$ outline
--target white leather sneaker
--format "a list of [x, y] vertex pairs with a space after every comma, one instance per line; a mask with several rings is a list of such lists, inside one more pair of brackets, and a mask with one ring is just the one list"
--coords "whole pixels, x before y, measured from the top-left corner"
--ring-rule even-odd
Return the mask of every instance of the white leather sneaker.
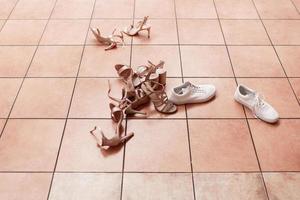
[[238, 85], [234, 95], [234, 99], [238, 102], [250, 109], [254, 115], [256, 117], [260, 119], [269, 123], [274, 123], [278, 121], [279, 119], [279, 115], [277, 111], [269, 104], [265, 101], [263, 99], [258, 93], [251, 89], [243, 85]]
[[185, 83], [179, 86], [172, 89], [171, 92], [169, 99], [172, 102], [177, 105], [187, 104], [192, 103], [200, 103], [205, 102], [211, 99], [215, 96], [216, 90], [215, 86], [211, 85], [194, 85], [189, 82], [185, 82]]

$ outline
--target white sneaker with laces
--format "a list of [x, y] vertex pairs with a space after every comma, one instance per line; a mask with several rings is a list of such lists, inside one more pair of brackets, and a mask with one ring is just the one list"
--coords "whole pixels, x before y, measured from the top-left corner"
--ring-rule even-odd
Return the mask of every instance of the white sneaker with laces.
[[177, 105], [187, 104], [192, 103], [200, 103], [205, 102], [211, 99], [215, 96], [216, 90], [215, 86], [211, 85], [194, 85], [189, 82], [185, 82], [185, 83], [179, 86], [172, 89], [171, 92], [169, 99], [172, 102]]
[[256, 117], [266, 122], [270, 123], [274, 123], [278, 121], [279, 119], [279, 115], [277, 111], [269, 104], [265, 101], [263, 99], [258, 93], [251, 89], [243, 85], [238, 85], [234, 95], [234, 99], [238, 102], [250, 109], [254, 115]]

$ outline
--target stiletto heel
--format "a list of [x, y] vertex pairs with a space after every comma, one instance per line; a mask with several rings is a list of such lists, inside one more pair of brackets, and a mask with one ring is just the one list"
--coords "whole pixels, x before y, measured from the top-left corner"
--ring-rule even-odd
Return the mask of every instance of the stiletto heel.
[[148, 38], [150, 38], [150, 29], [151, 27], [146, 25], [148, 18], [148, 16], [145, 16], [142, 21], [137, 22], [136, 26], [132, 25], [128, 26], [130, 27], [124, 28], [126, 29], [122, 32], [125, 33], [126, 35], [133, 36], [138, 35], [139, 32], [142, 31], [146, 30], [148, 33]]

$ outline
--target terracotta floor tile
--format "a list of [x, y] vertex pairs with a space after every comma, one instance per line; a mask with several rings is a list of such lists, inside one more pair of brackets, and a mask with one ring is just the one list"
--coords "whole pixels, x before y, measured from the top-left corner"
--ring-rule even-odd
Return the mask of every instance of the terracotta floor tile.
[[8, 115], [13, 104], [15, 98], [19, 89], [20, 85], [22, 81], [21, 79], [6, 79], [2, 78], [4, 79], [0, 79], [0, 91], [5, 91], [5, 95], [0, 95], [0, 108], [1, 112], [0, 113], [0, 117], [6, 118]]
[[193, 194], [192, 179], [191, 174], [182, 173], [161, 173], [157, 174], [153, 173], [149, 174], [145, 173], [125, 173], [124, 178], [122, 198], [124, 200], [138, 200], [142, 199], [146, 200], [155, 199], [161, 199], [184, 200], [193, 200]]
[[230, 54], [231, 59], [234, 69], [236, 77], [285, 77], [285, 75], [281, 65], [274, 50], [272, 46], [230, 46], [228, 47]]
[[192, 159], [194, 172], [233, 171], [257, 171], [259, 170], [257, 161], [246, 121], [244, 120], [189, 120], [189, 125], [191, 145]]
[[293, 90], [294, 90], [299, 102], [300, 102], [300, 78], [292, 78], [291, 80], [290, 78], [291, 85], [292, 83]]
[[295, 200], [299, 199], [300, 195], [300, 189], [299, 191], [300, 185], [300, 173], [264, 173], [264, 178], [268, 192], [270, 200], [284, 199]]
[[281, 119], [279, 124], [273, 125], [267, 124], [258, 120], [249, 120], [250, 126], [257, 152], [260, 162], [261, 167], [263, 171], [299, 171], [300, 167], [300, 152], [299, 139], [300, 119]]
[[[147, 37], [147, 31], [141, 32], [139, 37], [133, 37], [133, 43], [136, 44], [178, 44], [177, 33], [176, 28], [176, 24], [175, 20], [165, 20], [159, 19], [161, 20], [151, 20], [150, 18], [148, 24], [151, 26], [151, 30], [156, 30], [151, 32], [150, 38]], [[136, 22], [141, 20], [139, 20], [137, 18]]]
[[[141, 110], [147, 113], [149, 119], [150, 118], [186, 118], [185, 106], [178, 106], [177, 109], [178, 109], [176, 113], [172, 114], [165, 114], [157, 112], [152, 102], [150, 102], [150, 105], [146, 105], [146, 107], [142, 109]], [[168, 77], [167, 82], [165, 89], [165, 93], [166, 92], [169, 97], [170, 95], [172, 87], [173, 88], [178, 86], [182, 84], [182, 79], [180, 78], [169, 78]]]
[[129, 65], [130, 63], [130, 47], [128, 46], [120, 47], [117, 49], [106, 51], [103, 50], [103, 47], [97, 46], [87, 46], [84, 51], [84, 55], [83, 56], [79, 74], [79, 76], [86, 77], [90, 76], [95, 77], [95, 76], [104, 77], [118, 77], [117, 71], [115, 69], [115, 64], [125, 64]]
[[90, 18], [91, 16], [94, 4], [94, 0], [71, 0], [73, 1], [67, 0], [58, 0], [51, 16], [51, 18], [55, 18], [56, 19], [61, 18], [65, 19], [70, 18], [77, 18], [75, 19], [84, 18]]
[[282, 64], [288, 77], [300, 77], [300, 69], [299, 65], [300, 61], [300, 47], [298, 46], [277, 46], [275, 47]]
[[188, 140], [188, 136], [186, 128], [186, 120], [177, 120], [174, 124], [174, 120], [128, 120], [127, 132], [134, 132], [135, 136], [130, 141], [126, 147], [125, 167], [125, 171], [131, 171], [138, 172], [136, 171], [149, 172], [191, 172], [190, 164]]
[[106, 151], [104, 150], [101, 151], [97, 146], [96, 142], [93, 137], [89, 133], [96, 125], [103, 130], [104, 134], [108, 137], [112, 137], [115, 132], [115, 126], [111, 120], [79, 120], [70, 120], [68, 121], [59, 157], [57, 168], [58, 171], [92, 171], [97, 172], [101, 171], [112, 172], [122, 172], [123, 152], [123, 148], [121, 147]]
[[0, 76], [3, 77], [22, 77], [25, 75], [27, 68], [28, 68], [35, 50], [37, 48], [34, 46], [1, 46], [0, 49]]
[[0, 19], [7, 19], [8, 17], [15, 5], [18, 0], [0, 0], [0, 6], [1, 4], [0, 11]]
[[[104, 37], [107, 37], [112, 34], [115, 28], [116, 30], [115, 34], [116, 34], [120, 35], [120, 31], [123, 31], [125, 28], [126, 27], [131, 25], [132, 24], [132, 20], [126, 19], [94, 19], [93, 21], [92, 19], [91, 26], [93, 28], [99, 28], [99, 29], [101, 33]], [[105, 46], [98, 42], [90, 30], [89, 30], [87, 39], [86, 43], [89, 44], [97, 44], [100, 46]], [[127, 44], [131, 44], [131, 37], [128, 36], [124, 34], [124, 43]], [[118, 45], [120, 46], [116, 49], [118, 51], [122, 46], [122, 44]], [[104, 51], [105, 48], [103, 47], [100, 48]], [[108, 51], [108, 53], [112, 52], [113, 51]], [[107, 47], [106, 44], [105, 47]]]
[[258, 19], [259, 17], [257, 14], [255, 7], [253, 4], [254, 3], [250, 0], [242, 0], [238, 1], [232, 0], [216, 0], [215, 2], [218, 13], [220, 18], [223, 19], [225, 18], [230, 19]]
[[299, 19], [300, 17], [300, 15], [299, 14], [290, 0], [278, 0], [275, 2], [271, 0], [254, 0], [255, 4], [256, 7], [262, 19]]
[[231, 66], [226, 48], [223, 46], [181, 46], [181, 52], [183, 69], [183, 73], [185, 77], [198, 77], [196, 76], [203, 77], [233, 77], [232, 69]]
[[141, 18], [145, 16], [149, 16], [152, 18], [173, 18], [175, 17], [174, 6], [174, 1], [172, 0], [166, 0], [162, 1], [158, 0], [154, 0], [150, 1], [146, 0], [136, 0], [135, 3], [135, 17], [137, 18]]
[[232, 78], [199, 78], [195, 79], [189, 78], [184, 81], [189, 81], [194, 84], [214, 84], [217, 90], [215, 98], [210, 101], [206, 103], [197, 104], [193, 104], [187, 105], [187, 112], [189, 118], [241, 118], [245, 117], [242, 107], [234, 101], [233, 97], [236, 86], [235, 80]]
[[138, 66], [147, 64], [149, 60], [154, 63], [159, 63], [160, 59], [161, 60], [165, 61], [164, 69], [168, 70], [167, 71], [167, 76], [170, 77], [181, 77], [181, 68], [180, 63], [179, 50], [178, 46], [133, 46], [132, 51], [132, 58], [131, 62], [133, 67], [135, 68]]
[[87, 33], [89, 22], [89, 20], [50, 20], [41, 41], [41, 44], [46, 45], [73, 45], [84, 44], [85, 38]]
[[[300, 107], [286, 78], [281, 78], [262, 78], [258, 79], [252, 78], [241, 78], [237, 80], [241, 84], [243, 84], [253, 89], [259, 93], [263, 95], [264, 99], [274, 107], [278, 112], [280, 117], [285, 118], [296, 117], [300, 117]], [[253, 114], [247, 108], [246, 110], [247, 116], [250, 118], [254, 118]], [[277, 94], [280, 92], [280, 95]]]
[[86, 200], [103, 199], [116, 200], [120, 199], [121, 178], [121, 174], [106, 174], [84, 173], [73, 173], [69, 174], [69, 173], [64, 174], [59, 173], [55, 174], [51, 191], [49, 199], [52, 200], [59, 200], [72, 199], [77, 200], [82, 199]]
[[47, 199], [47, 197], [51, 181], [52, 174], [50, 173], [1, 173], [0, 176], [0, 199], [11, 200], [21, 199], [32, 200], [43, 199]]
[[74, 77], [76, 76], [80, 61], [83, 47], [77, 46], [39, 46], [32, 64], [31, 65], [27, 76], [40, 77]]
[[219, 24], [220, 23], [216, 20], [198, 20], [194, 19], [196, 20], [178, 20], [178, 27], [180, 44], [224, 44], [222, 33]]
[[246, 199], [267, 200], [266, 192], [265, 192], [262, 179], [260, 174], [256, 173], [233, 173], [227, 174], [229, 173], [223, 174], [218, 173], [216, 174], [202, 173], [198, 174], [194, 174], [195, 185], [196, 199], [214, 200], [225, 199], [237, 200]]
[[122, 80], [117, 79], [95, 78], [80, 78], [77, 82], [75, 91], [70, 112], [70, 117], [79, 118], [110, 118], [109, 102], [111, 102], [107, 95], [108, 87], [108, 80], [110, 80], [112, 90], [111, 92], [112, 96], [119, 98], [121, 97], [121, 91], [123, 84]]
[[195, 0], [191, 0], [187, 1], [183, 0], [176, 0], [176, 10], [177, 18], [217, 18], [213, 0], [200, 0], [202, 1]]
[[222, 27], [226, 41], [227, 44], [232, 45], [265, 45], [270, 44], [269, 38], [268, 37], [261, 22], [258, 20], [221, 20]]
[[65, 121], [63, 120], [9, 120], [6, 126], [0, 141], [0, 159], [1, 163], [0, 170], [3, 171], [52, 171], [56, 160], [57, 154], [64, 125]]
[[37, 45], [41, 37], [43, 31], [46, 24], [46, 20], [8, 20], [0, 33], [0, 45]]
[[66, 117], [71, 97], [73, 87], [74, 83], [74, 79], [66, 78], [68, 79], [45, 78], [47, 79], [39, 78], [35, 78], [31, 79], [26, 79], [19, 94], [11, 115], [12, 117], [27, 118], [40, 118], [38, 117], [46, 118], [62, 118]]
[[93, 18], [132, 18], [133, 16], [134, 4], [134, 0], [110, 0], [109, 3], [106, 1], [96, 1]]
[[55, 0], [19, 0], [16, 6], [11, 14], [10, 19], [48, 19], [54, 6], [55, 2]]
[[299, 38], [300, 32], [300, 20], [265, 20], [264, 23], [268, 32], [269, 35], [273, 43], [273, 44], [277, 45], [281, 44], [284, 45], [299, 45], [300, 43], [300, 36]]

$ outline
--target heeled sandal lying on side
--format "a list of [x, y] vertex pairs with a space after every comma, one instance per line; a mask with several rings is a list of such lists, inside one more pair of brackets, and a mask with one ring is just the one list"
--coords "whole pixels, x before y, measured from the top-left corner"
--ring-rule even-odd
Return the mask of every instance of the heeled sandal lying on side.
[[123, 32], [127, 35], [132, 36], [139, 35], [137, 34], [141, 31], [147, 31], [148, 35], [148, 38], [150, 38], [150, 32], [151, 26], [149, 26], [146, 24], [149, 16], [145, 16], [142, 21], [137, 22], [136, 26], [132, 25], [128, 26], [130, 27], [125, 28], [125, 30]]
[[144, 80], [135, 73], [134, 73], [132, 68], [130, 66], [122, 64], [117, 64], [116, 63], [115, 68], [120, 78], [124, 81], [126, 85], [131, 83], [128, 82], [132, 82], [132, 84], [134, 87], [138, 87]]
[[[107, 37], [105, 37], [101, 36], [100, 30], [98, 28], [96, 29], [90, 28], [93, 34], [99, 43], [107, 45], [110, 45], [104, 50], [110, 50], [117, 47], [118, 44], [124, 44], [124, 40], [122, 32], [121, 31], [121, 35], [119, 35], [115, 34], [116, 28], [112, 33], [112, 34]], [[120, 42], [115, 40], [115, 38], [118, 38], [122, 41]]]
[[146, 75], [150, 73], [149, 80], [153, 81], [158, 82], [161, 84], [166, 85], [166, 70], [163, 69], [163, 67], [165, 63], [164, 61], [160, 61], [157, 65], [154, 64], [150, 61], [148, 61], [148, 65], [139, 66], [136, 73], [140, 76], [148, 76]]

